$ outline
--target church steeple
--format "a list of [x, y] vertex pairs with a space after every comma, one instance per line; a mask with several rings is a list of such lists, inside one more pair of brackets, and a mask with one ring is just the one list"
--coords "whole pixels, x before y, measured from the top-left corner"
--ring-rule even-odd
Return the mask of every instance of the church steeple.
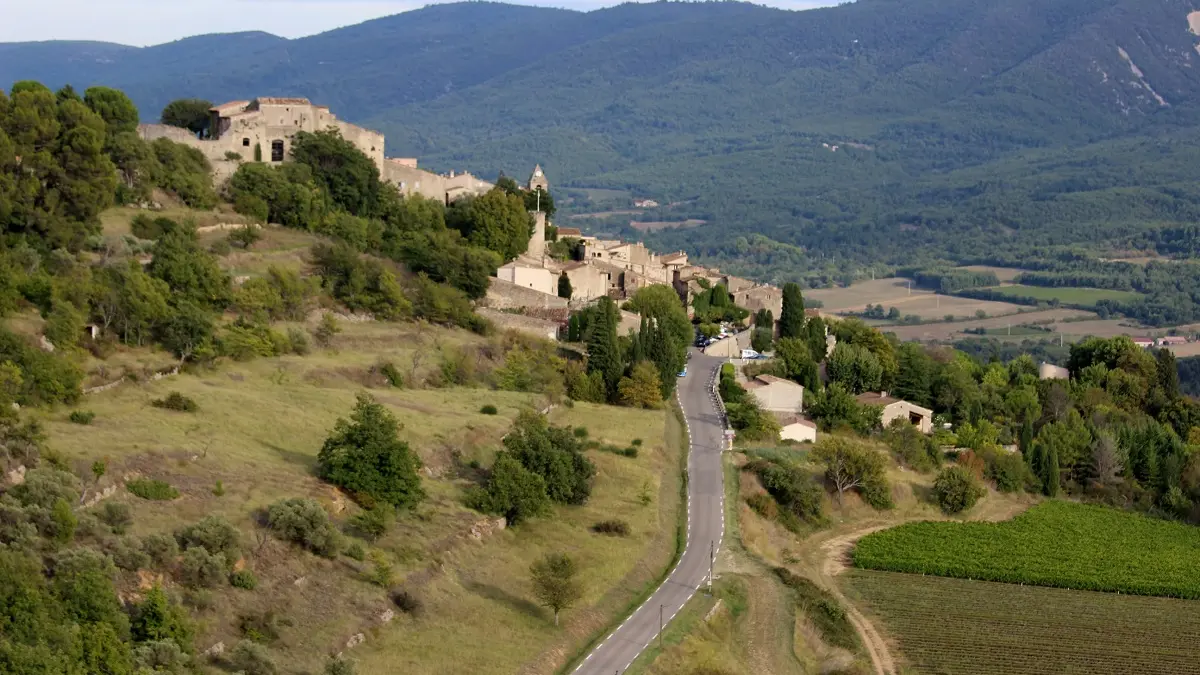
[[531, 191], [540, 189], [544, 192], [549, 193], [549, 184], [541, 166], [537, 163], [528, 183], [528, 189]]

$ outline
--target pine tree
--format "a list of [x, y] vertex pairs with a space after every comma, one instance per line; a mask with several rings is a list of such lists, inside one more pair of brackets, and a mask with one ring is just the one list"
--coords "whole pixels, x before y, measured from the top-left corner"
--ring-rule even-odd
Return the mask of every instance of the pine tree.
[[780, 337], [803, 337], [804, 333], [805, 311], [802, 293], [798, 284], [791, 282], [785, 285], [783, 289], [783, 302], [780, 320]]

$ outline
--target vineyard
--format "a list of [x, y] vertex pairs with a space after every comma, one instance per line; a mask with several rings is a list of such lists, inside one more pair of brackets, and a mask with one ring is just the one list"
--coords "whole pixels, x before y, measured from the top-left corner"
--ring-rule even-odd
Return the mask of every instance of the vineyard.
[[842, 577], [850, 593], [861, 598], [881, 623], [876, 624], [894, 639], [911, 672], [922, 674], [962, 675], [1067, 673], [1097, 675], [1177, 675], [1200, 674], [1200, 662], [1195, 657], [1195, 646], [1200, 638], [1200, 602], [1076, 591], [891, 573], [856, 570]]
[[1008, 521], [999, 523], [917, 522], [872, 534], [859, 541], [853, 554], [854, 564], [861, 568], [1074, 589], [1200, 599], [1200, 528], [1104, 507], [1049, 500]]

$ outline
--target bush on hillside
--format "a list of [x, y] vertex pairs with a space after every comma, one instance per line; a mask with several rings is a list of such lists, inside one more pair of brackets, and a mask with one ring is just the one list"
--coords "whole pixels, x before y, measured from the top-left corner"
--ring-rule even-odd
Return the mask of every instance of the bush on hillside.
[[337, 531], [330, 522], [327, 513], [315, 500], [303, 498], [293, 498], [276, 502], [267, 508], [267, 524], [275, 534], [284, 540], [301, 545], [302, 547], [324, 557], [334, 557], [339, 548], [339, 539]]
[[358, 395], [356, 406], [349, 420], [340, 418], [319, 452], [317, 472], [320, 477], [354, 494], [360, 502], [381, 503], [400, 508], [413, 507], [425, 497], [417, 471], [420, 465], [419, 459], [409, 446], [398, 438], [399, 425], [394, 416], [373, 398], [365, 393]]
[[629, 536], [630, 532], [630, 528], [628, 523], [622, 520], [607, 520], [596, 523], [592, 526], [592, 530], [597, 533], [623, 537]]
[[166, 397], [152, 401], [152, 405], [158, 408], [182, 412], [196, 412], [198, 409], [198, 404], [192, 399], [176, 391], [169, 393]]
[[423, 604], [419, 597], [412, 592], [406, 589], [394, 589], [391, 593], [391, 598], [396, 607], [405, 613], [414, 616], [420, 613], [423, 607]]
[[352, 534], [372, 542], [376, 541], [386, 533], [393, 519], [393, 514], [390, 507], [378, 505], [374, 508], [366, 510], [351, 517], [348, 523], [348, 528]]
[[486, 415], [498, 415], [498, 410], [496, 406], [490, 404], [486, 404], [480, 409], [480, 413]]
[[96, 515], [99, 520], [110, 527], [115, 534], [124, 534], [128, 526], [132, 524], [133, 520], [131, 507], [127, 504], [119, 502], [109, 501], [104, 501], [96, 511]]
[[254, 590], [257, 585], [257, 579], [253, 572], [247, 569], [234, 571], [230, 576], [229, 582], [233, 587], [245, 590]]
[[986, 493], [973, 472], [961, 466], [953, 466], [943, 469], [938, 475], [934, 484], [933, 493], [935, 500], [946, 514], [956, 514], [972, 508]]
[[179, 569], [180, 582], [191, 588], [211, 588], [225, 580], [227, 563], [225, 557], [218, 553], [211, 553], [200, 547], [194, 547], [186, 550], [181, 559]]
[[234, 669], [246, 675], [277, 675], [278, 668], [268, 651], [262, 646], [247, 640], [239, 643], [231, 652], [229, 660]]
[[76, 410], [71, 412], [69, 416], [69, 421], [76, 424], [83, 425], [88, 425], [95, 419], [95, 413], [91, 411]]
[[140, 478], [126, 482], [126, 487], [129, 492], [143, 499], [155, 501], [170, 501], [179, 497], [180, 493], [170, 484], [160, 480]]
[[181, 549], [185, 550], [196, 547], [203, 548], [212, 554], [222, 554], [230, 567], [241, 557], [240, 534], [234, 526], [224, 519], [218, 516], [209, 516], [196, 523], [185, 527], [177, 531], [175, 535]]

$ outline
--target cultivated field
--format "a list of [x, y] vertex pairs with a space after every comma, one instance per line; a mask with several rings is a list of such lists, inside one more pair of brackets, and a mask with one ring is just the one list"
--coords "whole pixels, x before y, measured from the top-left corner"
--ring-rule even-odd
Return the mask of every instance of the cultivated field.
[[[902, 340], [940, 341], [958, 339], [968, 329], [984, 328], [989, 330], [989, 335], [1000, 337], [1007, 336], [1007, 326], [1013, 326], [1013, 336], [1018, 337], [1017, 325], [1028, 323], [1055, 322], [1047, 326], [1056, 332], [1060, 330], [1065, 332], [1082, 323], [1061, 323], [1064, 319], [1080, 317], [1096, 317], [1093, 313], [1080, 310], [1066, 309], [1051, 309], [1047, 310], [1026, 312], [1019, 314], [993, 317], [965, 321], [938, 323], [910, 326], [890, 326], [881, 329], [887, 332], [893, 332]], [[1028, 331], [1022, 335], [1028, 337], [1049, 336], [1053, 334], [1042, 331]]]
[[1070, 287], [1052, 287], [1034, 286], [1014, 284], [1001, 286], [989, 289], [1013, 297], [1030, 297], [1043, 301], [1057, 300], [1063, 303], [1070, 304], [1090, 305], [1102, 300], [1129, 301], [1139, 298], [1141, 294], [1134, 292], [1105, 289]]
[[995, 274], [1001, 283], [1010, 283], [1018, 276], [1023, 273], [1029, 271], [1024, 269], [981, 265], [962, 266], [962, 269], [979, 272], [991, 272]]
[[630, 221], [629, 225], [634, 229], [645, 232], [650, 232], [659, 230], [670, 229], [691, 228], [706, 224], [707, 220], [695, 219], [689, 219], [682, 221]]
[[998, 523], [915, 522], [865, 536], [853, 550], [853, 563], [861, 568], [1066, 588], [1200, 599], [1200, 529], [1178, 522], [1159, 520], [1113, 508], [1050, 500], [1032, 508], [1012, 520]]
[[875, 625], [893, 638], [908, 672], [935, 675], [1040, 675], [1046, 673], [1081, 675], [1183, 675], [1200, 673], [1200, 662], [1194, 656], [1200, 638], [1200, 602], [1014, 585], [896, 573], [855, 570], [841, 577], [849, 595], [862, 600], [871, 614], [878, 618]]
[[1061, 332], [1067, 339], [1080, 338], [1087, 336], [1106, 337], [1112, 337], [1122, 335], [1137, 336], [1150, 334], [1151, 330], [1135, 326], [1133, 321], [1129, 319], [1109, 319], [1105, 320], [1097, 318], [1093, 320], [1074, 322], [1064, 322], [1054, 325], [1055, 332]]
[[1011, 303], [969, 299], [942, 295], [914, 288], [909, 292], [907, 279], [889, 278], [857, 283], [847, 288], [805, 290], [805, 296], [823, 302], [823, 311], [832, 313], [861, 311], [869, 304], [875, 305], [882, 304], [885, 308], [896, 307], [902, 314], [919, 316], [923, 318], [939, 318], [949, 315], [966, 318], [975, 316], [977, 311], [982, 310], [990, 316], [1016, 313], [1021, 307]]

